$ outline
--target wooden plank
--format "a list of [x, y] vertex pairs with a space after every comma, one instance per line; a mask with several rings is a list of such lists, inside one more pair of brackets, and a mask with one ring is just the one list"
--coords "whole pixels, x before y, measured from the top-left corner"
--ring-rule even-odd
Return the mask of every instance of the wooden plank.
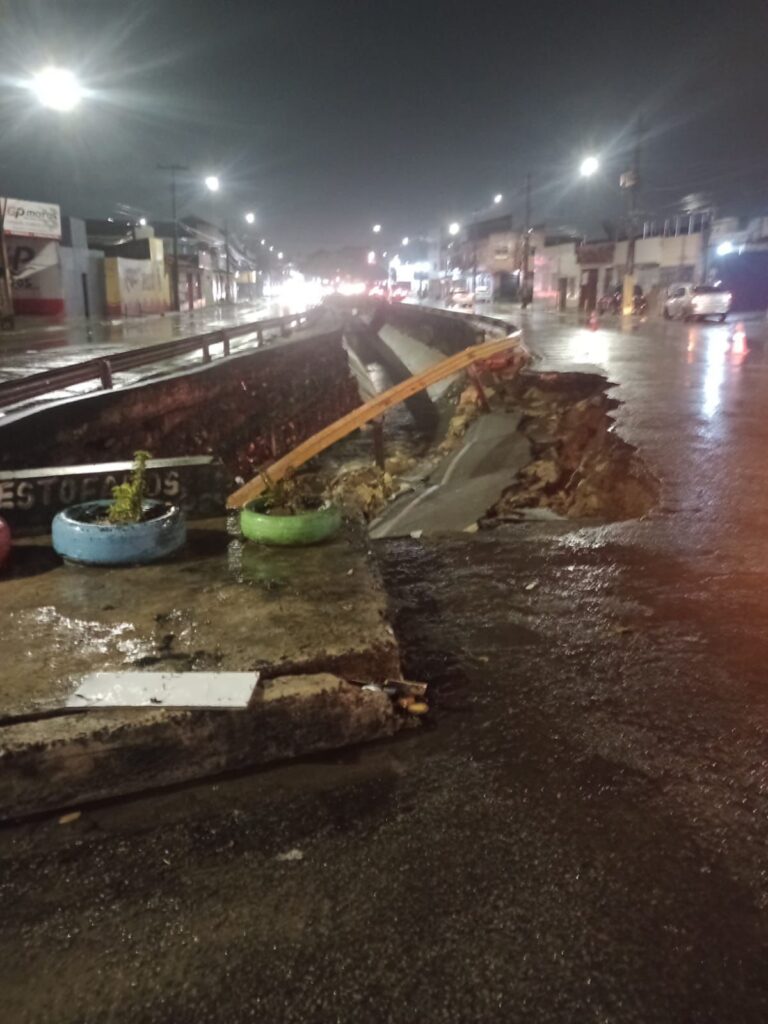
[[[312, 458], [352, 432], [412, 395], [476, 362], [495, 356], [519, 344], [519, 335], [515, 334], [502, 339], [472, 346], [441, 361], [387, 390], [305, 440], [289, 453], [265, 468], [272, 483], [277, 482]], [[239, 508], [260, 496], [268, 485], [262, 472], [228, 497], [227, 508]]]

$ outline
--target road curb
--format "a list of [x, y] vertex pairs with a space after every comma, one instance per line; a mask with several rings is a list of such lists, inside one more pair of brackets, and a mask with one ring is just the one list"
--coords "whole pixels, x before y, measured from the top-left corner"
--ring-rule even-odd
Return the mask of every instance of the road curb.
[[0, 821], [203, 778], [238, 768], [255, 766], [389, 736], [419, 723], [411, 716], [399, 710], [392, 696], [381, 686], [354, 684], [329, 673], [277, 677], [264, 683], [251, 707], [241, 710], [177, 710], [133, 709], [95, 710], [33, 718], [0, 727]]

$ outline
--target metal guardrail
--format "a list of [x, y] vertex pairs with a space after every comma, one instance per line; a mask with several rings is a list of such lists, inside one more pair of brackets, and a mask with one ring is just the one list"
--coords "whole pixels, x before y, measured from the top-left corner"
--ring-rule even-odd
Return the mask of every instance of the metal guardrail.
[[163, 361], [200, 350], [202, 354], [202, 364], [212, 362], [211, 346], [222, 345], [222, 356], [230, 356], [230, 343], [233, 338], [255, 333], [259, 344], [264, 341], [264, 332], [279, 328], [281, 336], [288, 337], [293, 329], [306, 324], [321, 311], [313, 310], [305, 313], [295, 314], [217, 329], [208, 333], [150, 346], [113, 353], [107, 357], [88, 360], [30, 375], [22, 379], [0, 382], [0, 408], [9, 406], [92, 380], [99, 380], [103, 389], [112, 389], [114, 374]]

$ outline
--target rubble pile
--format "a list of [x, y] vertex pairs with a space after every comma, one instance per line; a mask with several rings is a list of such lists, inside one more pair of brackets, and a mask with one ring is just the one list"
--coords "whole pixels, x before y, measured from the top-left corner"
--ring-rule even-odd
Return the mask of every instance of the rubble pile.
[[341, 508], [346, 517], [367, 522], [375, 516], [385, 505], [391, 496], [400, 489], [392, 473], [373, 464], [345, 466], [329, 483], [326, 489], [326, 495], [331, 502]]

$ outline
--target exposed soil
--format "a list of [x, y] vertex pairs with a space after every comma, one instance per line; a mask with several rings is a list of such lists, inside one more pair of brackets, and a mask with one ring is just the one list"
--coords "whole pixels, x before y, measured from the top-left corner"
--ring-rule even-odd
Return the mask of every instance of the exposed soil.
[[536, 458], [518, 474], [514, 483], [489, 514], [496, 519], [518, 518], [525, 510], [546, 508], [559, 515], [575, 518], [597, 518], [614, 521], [641, 517], [649, 512], [658, 500], [659, 482], [633, 447], [615, 433], [611, 414], [620, 404], [608, 394], [613, 385], [602, 376], [586, 373], [525, 373], [513, 380], [502, 382], [504, 398], [509, 406], [524, 411], [520, 429], [530, 441]]
[[77, 509], [77, 515], [71, 507], [68, 512], [69, 517], [74, 519], [83, 524], [103, 526], [129, 526], [152, 521], [165, 515], [174, 509], [173, 505], [162, 503], [151, 504], [143, 509], [141, 519], [136, 523], [127, 522], [123, 523], [113, 523], [108, 516], [108, 507], [98, 502], [82, 504]]

